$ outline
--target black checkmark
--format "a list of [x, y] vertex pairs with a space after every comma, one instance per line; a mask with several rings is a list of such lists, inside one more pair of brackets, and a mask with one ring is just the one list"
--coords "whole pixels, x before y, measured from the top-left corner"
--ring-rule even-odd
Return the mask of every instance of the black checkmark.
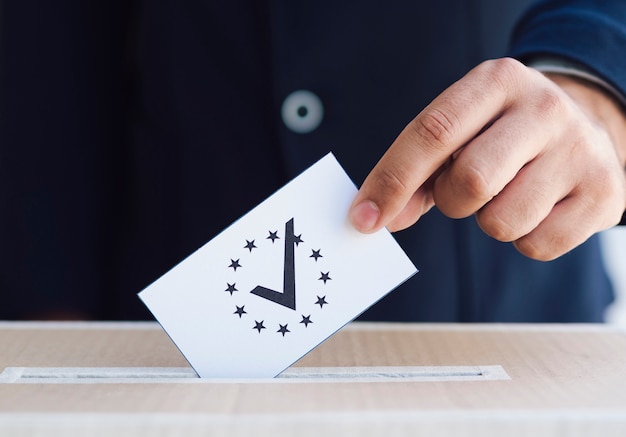
[[295, 293], [295, 255], [294, 246], [297, 242], [301, 242], [300, 238], [294, 235], [294, 218], [291, 218], [285, 225], [285, 239], [284, 262], [284, 274], [283, 289], [282, 293], [259, 285], [254, 288], [251, 293], [291, 309], [296, 310]]

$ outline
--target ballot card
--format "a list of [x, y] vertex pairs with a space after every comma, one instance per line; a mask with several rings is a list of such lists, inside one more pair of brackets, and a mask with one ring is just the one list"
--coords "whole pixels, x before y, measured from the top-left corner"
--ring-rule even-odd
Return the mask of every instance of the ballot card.
[[347, 218], [349, 207], [358, 190], [332, 154], [328, 154], [142, 291], [139, 296], [201, 378], [263, 378], [277, 375], [418, 271], [386, 228], [374, 234], [361, 234], [352, 227]]

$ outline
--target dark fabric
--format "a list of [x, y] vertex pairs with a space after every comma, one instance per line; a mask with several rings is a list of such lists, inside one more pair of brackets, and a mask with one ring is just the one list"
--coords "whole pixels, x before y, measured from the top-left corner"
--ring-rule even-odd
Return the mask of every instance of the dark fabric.
[[[407, 122], [436, 95], [480, 61], [505, 54], [508, 33], [529, 1], [472, 1], [361, 2], [233, 1], [227, 2], [162, 0], [158, 2], [100, 1], [2, 1], [0, 71], [0, 291], [3, 297], [0, 318], [28, 318], [54, 310], [73, 310], [100, 319], [150, 319], [135, 294], [295, 175], [331, 150], [358, 184]], [[565, 322], [600, 321], [612, 295], [595, 238], [555, 262], [543, 263], [524, 258], [509, 245], [492, 241], [479, 230], [473, 219], [449, 220], [433, 209], [414, 227], [395, 235], [421, 272], [362, 316], [374, 320], [423, 321], [546, 321]], [[294, 134], [281, 121], [280, 106], [287, 95], [301, 88], [318, 94], [326, 110], [321, 126], [309, 134]], [[617, 56], [613, 51], [593, 65], [598, 72]], [[514, 50], [524, 52], [522, 26]], [[571, 39], [561, 44], [577, 47], [579, 42]]]
[[586, 0], [543, 0], [533, 6], [519, 23], [513, 37], [511, 55], [523, 59], [546, 55], [558, 56], [583, 65], [613, 86], [626, 97], [626, 58], [623, 54], [626, 43], [626, 2], [619, 0], [590, 1]]

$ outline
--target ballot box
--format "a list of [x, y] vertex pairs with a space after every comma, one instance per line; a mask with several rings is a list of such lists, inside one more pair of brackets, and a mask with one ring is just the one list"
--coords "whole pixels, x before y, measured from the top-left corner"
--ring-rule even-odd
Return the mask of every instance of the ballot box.
[[274, 379], [199, 379], [158, 324], [149, 323], [6, 323], [0, 324], [0, 436], [193, 436], [208, 435], [231, 436], [368, 436], [372, 435], [485, 436], [626, 436], [626, 333], [603, 325], [443, 325], [353, 323], [344, 328]]

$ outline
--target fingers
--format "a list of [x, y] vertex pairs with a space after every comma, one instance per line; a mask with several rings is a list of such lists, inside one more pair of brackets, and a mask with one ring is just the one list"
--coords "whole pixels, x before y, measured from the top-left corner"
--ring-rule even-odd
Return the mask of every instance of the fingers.
[[[438, 97], [404, 129], [366, 179], [353, 202], [349, 217], [356, 229], [362, 232], [374, 232], [397, 219], [394, 224], [415, 221], [433, 205], [429, 201], [430, 193], [419, 188], [434, 175], [450, 157], [496, 118], [520, 87], [514, 80], [502, 80], [517, 75], [512, 71], [523, 67], [516, 61], [504, 59], [485, 63], [473, 70], [462, 80], [454, 84]], [[399, 217], [404, 210], [403, 217]]]
[[[512, 241], [517, 249], [523, 254], [531, 258], [544, 261], [552, 260], [581, 244], [596, 232], [614, 226], [620, 221], [626, 200], [626, 181], [624, 177], [624, 171], [615, 156], [610, 142], [604, 133], [598, 131], [582, 136], [577, 136], [573, 127], [569, 132], [574, 145], [566, 159], [547, 160], [561, 165], [552, 165], [541, 173], [553, 177], [552, 186], [555, 180], [564, 180], [566, 175], [577, 174], [579, 177], [570, 189], [567, 185], [561, 188], [567, 193], [557, 201], [552, 202], [546, 198], [542, 199], [538, 196], [533, 199], [532, 193], [536, 192], [541, 181], [530, 175], [510, 192], [511, 198], [516, 202], [508, 202], [515, 210], [512, 214], [517, 214], [528, 222], [524, 229], [517, 232], [518, 238], [512, 234], [502, 241]], [[534, 210], [525, 204], [534, 202], [542, 203], [545, 217], [543, 220], [528, 218], [529, 211]], [[477, 214], [479, 222], [505, 204], [506, 198], [499, 204], [490, 204]], [[527, 189], [525, 194], [515, 193], [514, 189], [522, 189], [525, 184]], [[490, 228], [480, 225], [487, 233], [497, 238]], [[529, 190], [532, 185], [535, 189]]]
[[572, 188], [573, 183], [568, 174], [556, 174], [561, 171], [550, 164], [556, 161], [551, 159], [535, 160], [522, 168], [513, 180], [495, 197], [483, 207], [476, 212], [476, 219], [482, 230], [493, 238], [503, 242], [511, 242], [519, 239], [526, 235], [542, 223], [551, 212], [554, 206], [568, 195]]
[[536, 122], [522, 110], [513, 108], [497, 120], [486, 130], [464, 147], [436, 180], [434, 186], [434, 200], [440, 210], [446, 215], [452, 218], [462, 218], [472, 215], [497, 196], [518, 174], [522, 168], [544, 150], [550, 139], [550, 131], [542, 129], [532, 129]]
[[599, 124], [591, 121], [559, 88], [545, 90], [537, 96], [540, 104], [524, 105], [524, 116], [515, 124], [526, 127], [532, 131], [551, 132], [547, 135], [530, 134], [517, 144], [524, 149], [533, 149], [533, 142], [546, 140], [535, 157], [525, 165], [497, 195], [476, 213], [478, 224], [490, 236], [500, 241], [512, 241], [521, 253], [531, 258], [546, 261], [551, 260], [581, 244], [596, 232], [611, 227], [619, 222], [624, 208], [626, 194], [624, 172], [614, 146], [606, 130]]
[[[551, 210], [549, 215], [535, 228], [531, 232], [516, 240], [513, 243], [517, 250], [528, 257], [543, 261], [551, 261], [586, 241], [592, 235], [599, 230], [608, 228], [617, 224], [621, 213], [617, 203], [608, 204], [601, 207], [592, 199], [582, 195], [571, 195], [555, 205]], [[615, 199], [609, 192], [604, 194], [609, 194], [608, 198]], [[606, 211], [614, 211], [608, 215]]]
[[448, 217], [459, 218], [475, 214], [479, 225], [487, 234], [500, 241], [512, 242], [520, 252], [532, 258], [543, 260], [553, 259], [585, 241], [592, 234], [618, 223], [626, 204], [626, 179], [622, 164], [626, 156], [626, 113], [604, 93], [587, 84], [563, 79], [552, 81], [512, 60], [499, 60], [483, 63], [439, 96], [405, 128], [367, 178], [354, 200], [349, 216], [356, 229], [365, 232], [373, 232], [385, 226], [394, 231], [410, 226], [435, 204]]
[[[587, 225], [591, 222], [585, 214], [581, 214], [577, 200], [568, 198], [554, 206], [550, 214], [543, 223], [528, 234], [514, 241], [513, 244], [519, 252], [530, 258], [545, 261], [553, 260], [568, 250], [581, 244], [589, 238], [592, 233]], [[572, 226], [570, 218], [575, 215], [583, 219]]]
[[418, 219], [420, 217], [433, 207], [435, 203], [432, 194], [432, 186], [439, 172], [436, 172], [433, 177], [423, 184], [413, 195], [402, 210], [386, 227], [392, 232], [404, 229], [414, 224]]

